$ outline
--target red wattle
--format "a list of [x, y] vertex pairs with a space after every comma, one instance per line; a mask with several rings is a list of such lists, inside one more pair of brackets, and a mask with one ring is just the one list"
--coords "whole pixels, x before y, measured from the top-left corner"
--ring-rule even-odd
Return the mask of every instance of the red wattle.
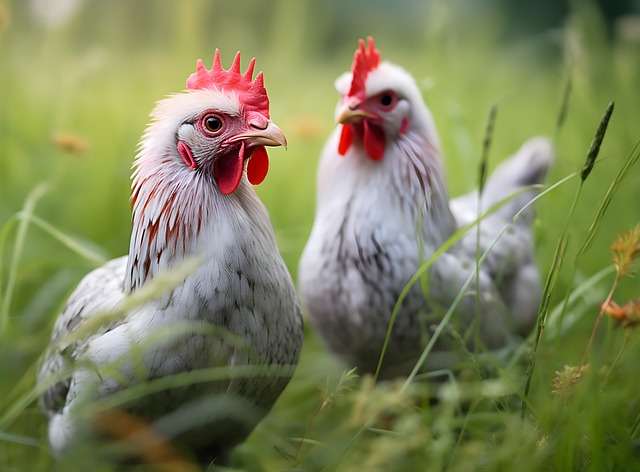
[[354, 130], [351, 124], [343, 124], [342, 126], [338, 150], [339, 155], [344, 156], [347, 152], [351, 145], [353, 138], [354, 134]]
[[403, 136], [407, 133], [409, 126], [409, 119], [410, 118], [406, 117], [402, 120], [401, 127], [399, 131], [399, 136]]
[[231, 155], [223, 156], [216, 161], [214, 167], [214, 173], [217, 179], [220, 192], [225, 195], [233, 193], [238, 186], [242, 176], [244, 168], [244, 159], [245, 145], [243, 141], [237, 156]]
[[263, 182], [267, 174], [269, 165], [268, 155], [265, 146], [260, 146], [256, 148], [248, 162], [247, 167], [247, 176], [250, 183], [254, 185], [257, 185]]
[[179, 140], [177, 147], [179, 153], [187, 166], [193, 169], [197, 169], [197, 164], [189, 147], [185, 142]]
[[363, 120], [363, 140], [366, 153], [373, 160], [380, 160], [384, 155], [386, 142], [383, 130], [378, 126], [374, 124], [370, 124], [368, 120]]

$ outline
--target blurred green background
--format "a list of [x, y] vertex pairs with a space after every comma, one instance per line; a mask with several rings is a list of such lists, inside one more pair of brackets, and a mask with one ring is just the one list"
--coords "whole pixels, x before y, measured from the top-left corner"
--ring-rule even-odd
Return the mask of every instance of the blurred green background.
[[[264, 71], [274, 121], [287, 133], [289, 150], [272, 150], [270, 174], [257, 190], [271, 214], [282, 253], [293, 275], [313, 220], [315, 172], [321, 146], [333, 127], [333, 110], [338, 97], [332, 81], [349, 67], [358, 38], [373, 35], [384, 59], [401, 65], [414, 75], [435, 118], [442, 141], [452, 196], [473, 189], [488, 112], [493, 103], [499, 106], [490, 157], [492, 167], [533, 135], [553, 136], [558, 156], [548, 181], [555, 182], [580, 168], [606, 105], [614, 99], [616, 106], [597, 165], [586, 185], [570, 227], [570, 248], [574, 250], [582, 243], [598, 202], [640, 138], [640, 4], [636, 1], [393, 0], [262, 1], [76, 0], [0, 0], [0, 291], [3, 307], [10, 314], [8, 330], [0, 340], [0, 400], [17, 384], [32, 382], [34, 362], [46, 345], [51, 324], [68, 292], [96, 263], [68, 249], [48, 233], [32, 226], [19, 238], [17, 216], [31, 191], [43, 182], [47, 190], [37, 203], [35, 214], [60, 231], [94, 248], [105, 260], [126, 253], [130, 229], [129, 176], [136, 147], [155, 101], [181, 89], [199, 57], [209, 64], [217, 47], [226, 67], [240, 49], [244, 65], [255, 55], [258, 69]], [[564, 270], [555, 300], [560, 300], [565, 291], [610, 263], [609, 247], [615, 235], [640, 222], [640, 172], [635, 167], [614, 197], [592, 248], [577, 260], [577, 271]], [[573, 178], [540, 201], [536, 228], [541, 269], [547, 271], [578, 182]], [[314, 373], [304, 369], [296, 375], [311, 384], [327, 373], [335, 375], [342, 368], [327, 357], [309, 332], [301, 366], [324, 366]], [[21, 420], [27, 434], [43, 434], [42, 418], [34, 405]], [[581, 350], [597, 313], [596, 306], [575, 333]], [[572, 85], [565, 122], [557, 132], [558, 115], [568, 82]], [[638, 296], [637, 281], [624, 281], [620, 298]], [[556, 363], [577, 361], [570, 350], [555, 356]]]
[[[210, 62], [217, 46], [228, 66], [237, 50], [243, 51], [243, 64], [256, 55], [258, 68], [264, 70], [275, 120], [286, 132], [290, 142], [289, 152], [274, 151], [269, 179], [257, 189], [272, 214], [283, 252], [294, 274], [298, 256], [312, 222], [314, 175], [320, 147], [333, 127], [333, 110], [337, 97], [332, 85], [334, 78], [349, 68], [358, 37], [374, 36], [384, 58], [404, 66], [417, 78], [441, 134], [452, 195], [472, 189], [488, 110], [494, 102], [499, 106], [491, 159], [494, 165], [534, 134], [553, 135], [563, 92], [569, 79], [573, 86], [565, 125], [557, 137], [558, 158], [552, 177], [562, 177], [580, 166], [594, 130], [608, 102], [615, 99], [617, 105], [602, 156], [608, 159], [598, 170], [582, 203], [584, 219], [575, 225], [578, 231], [624, 157], [638, 138], [638, 94], [640, 27], [630, 2], [602, 2], [608, 17], [596, 3], [585, 1], [566, 2], [452, 1], [295, 1], [149, 1], [30, 0], [0, 3], [1, 101], [0, 134], [3, 158], [0, 164], [0, 222], [20, 209], [27, 195], [39, 182], [48, 182], [47, 196], [38, 204], [37, 213], [59, 229], [99, 245], [110, 258], [126, 251], [129, 232], [128, 177], [137, 142], [156, 99], [181, 90], [198, 57]], [[52, 239], [32, 230], [25, 253], [14, 314], [42, 287], [42, 277], [50, 271], [62, 271], [72, 280], [88, 269], [86, 262], [65, 251]], [[610, 212], [603, 240], [638, 220], [638, 178], [637, 174], [627, 182], [615, 203], [626, 211]], [[558, 215], [545, 211], [540, 223], [555, 228], [564, 218], [560, 207]], [[559, 202], [574, 191], [568, 184], [549, 198]]]

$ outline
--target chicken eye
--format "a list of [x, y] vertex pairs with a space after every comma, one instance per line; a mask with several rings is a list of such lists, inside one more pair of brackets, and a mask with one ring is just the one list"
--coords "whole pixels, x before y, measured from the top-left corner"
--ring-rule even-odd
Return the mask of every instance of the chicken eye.
[[219, 131], [222, 127], [222, 121], [217, 117], [212, 115], [208, 115], [210, 116], [205, 117], [203, 121], [204, 126], [207, 130], [211, 132], [215, 132]]
[[392, 104], [393, 100], [393, 97], [389, 94], [383, 94], [380, 99], [380, 104], [386, 107]]

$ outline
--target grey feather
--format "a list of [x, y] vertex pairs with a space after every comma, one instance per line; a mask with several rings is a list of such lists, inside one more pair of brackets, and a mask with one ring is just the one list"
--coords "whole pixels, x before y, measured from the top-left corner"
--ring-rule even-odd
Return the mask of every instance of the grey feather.
[[[532, 207], [514, 224], [512, 216], [540, 191], [533, 188], [516, 197], [480, 224], [480, 252], [487, 251], [504, 228], [508, 228], [490, 251], [476, 278], [477, 241], [475, 227], [456, 244], [433, 261], [436, 251], [460, 228], [478, 217], [478, 191], [450, 201], [444, 178], [443, 161], [436, 127], [415, 82], [405, 70], [387, 61], [367, 73], [364, 91], [349, 96], [350, 73], [338, 80], [341, 97], [335, 115], [343, 126], [352, 126], [352, 134], [346, 142], [339, 126], [324, 146], [318, 171], [315, 221], [300, 261], [298, 274], [301, 299], [310, 321], [323, 344], [349, 366], [355, 366], [364, 372], [376, 372], [396, 303], [406, 286], [426, 260], [432, 260], [426, 277], [409, 288], [395, 318], [379, 373], [382, 378], [409, 374], [459, 293], [463, 297], [426, 361], [425, 369], [452, 368], [460, 358], [459, 342], [461, 338], [470, 350], [483, 347], [496, 350], [509, 345], [531, 326], [540, 296], [540, 283], [534, 256], [533, 236], [530, 228], [534, 215]], [[541, 137], [527, 142], [515, 156], [501, 164], [487, 181], [481, 206], [484, 210], [527, 185], [542, 183], [553, 156], [549, 142]], [[380, 97], [396, 95], [398, 101], [387, 108], [380, 107]], [[383, 145], [383, 156], [372, 153]], [[373, 137], [371, 130], [378, 130], [378, 137]], [[371, 149], [363, 142], [370, 138]]]
[[[290, 380], [298, 360], [302, 343], [302, 316], [291, 277], [279, 252], [267, 211], [243, 173], [235, 190], [226, 196], [220, 192], [213, 168], [222, 142], [226, 142], [224, 159], [242, 157], [240, 142], [227, 140], [248, 127], [238, 98], [211, 87], [172, 96], [159, 103], [153, 114], [155, 119], [143, 137], [133, 177], [133, 226], [129, 255], [111, 261], [84, 276], [57, 319], [38, 374], [38, 382], [45, 390], [39, 402], [49, 418], [49, 440], [56, 454], [63, 454], [83, 439], [104, 435], [110, 431], [96, 431], [95, 404], [113, 402], [106, 414], [118, 409], [138, 418], [205, 464], [213, 459], [222, 460], [233, 446], [244, 439], [267, 413]], [[194, 116], [207, 117], [213, 108], [228, 121], [238, 120], [217, 134], [208, 135], [194, 125]], [[169, 274], [178, 279], [170, 286], [133, 304], [132, 300], [151, 284]], [[198, 160], [198, 169], [188, 168], [177, 149], [176, 138], [187, 144]], [[265, 133], [272, 133], [277, 144], [284, 143], [284, 134], [264, 116], [265, 129], [260, 129], [257, 140], [264, 146]], [[178, 275], [184, 262], [194, 259], [200, 264], [185, 276]], [[153, 385], [178, 378], [182, 383], [160, 388]], [[127, 397], [134, 388], [144, 388], [142, 397]], [[110, 313], [116, 317], [97, 318]]]

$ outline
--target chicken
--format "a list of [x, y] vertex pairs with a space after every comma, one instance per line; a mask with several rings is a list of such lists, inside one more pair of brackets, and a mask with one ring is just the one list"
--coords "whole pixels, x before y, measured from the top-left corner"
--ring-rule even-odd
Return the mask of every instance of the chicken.
[[[356, 366], [363, 372], [376, 372], [394, 307], [403, 289], [422, 264], [463, 225], [477, 219], [477, 191], [450, 202], [444, 172], [439, 140], [433, 119], [413, 78], [403, 68], [381, 60], [371, 37], [366, 45], [361, 39], [350, 72], [339, 77], [335, 85], [341, 97], [336, 109], [337, 127], [323, 148], [318, 172], [315, 222], [299, 263], [299, 288], [302, 303], [315, 330], [326, 347], [350, 366]], [[533, 252], [533, 238], [529, 226], [533, 215], [530, 209], [514, 224], [513, 215], [539, 191], [529, 188], [481, 223], [480, 251], [485, 252], [506, 226], [510, 227], [492, 250], [462, 299], [450, 323], [473, 350], [478, 342], [491, 350], [506, 346], [516, 333], [528, 331], [533, 323], [540, 296], [540, 285]], [[398, 311], [380, 369], [380, 378], [408, 374], [415, 365], [436, 326], [476, 267], [476, 229], [470, 230], [460, 242], [437, 258], [429, 268], [426, 288], [419, 282], [412, 286]], [[481, 200], [485, 209], [523, 187], [541, 182], [554, 154], [548, 141], [542, 137], [529, 141], [514, 157], [502, 164], [488, 181]], [[445, 334], [439, 337], [426, 362], [426, 369], [449, 368], [456, 362], [451, 337]], [[480, 307], [476, 321], [476, 301]]]
[[[196, 72], [186, 81], [187, 90], [160, 101], [152, 113], [152, 121], [141, 140], [132, 175], [132, 231], [128, 256], [116, 258], [86, 275], [70, 297], [54, 325], [51, 341], [38, 374], [38, 383], [47, 386], [39, 401], [49, 418], [49, 439], [54, 451], [61, 455], [87, 432], [95, 430], [96, 419], [89, 418], [88, 404], [148, 383], [149, 395], [119, 405], [119, 409], [140, 419], [203, 463], [223, 460], [231, 448], [245, 438], [268, 411], [288, 383], [298, 361], [302, 340], [302, 319], [292, 280], [279, 251], [267, 212], [250, 184], [259, 184], [267, 174], [268, 158], [265, 146], [287, 146], [283, 132], [271, 120], [262, 71], [253, 79], [255, 57], [241, 74], [239, 52], [229, 70], [222, 68], [218, 49], [210, 71], [199, 59]], [[171, 289], [132, 308], [125, 315], [75, 340], [73, 334], [106, 312], [116, 310], [159, 277], [179, 273], [186, 262], [196, 260], [196, 269], [181, 279]], [[226, 377], [201, 378], [180, 387], [153, 390], [152, 382], [177, 374], [217, 367], [226, 369]], [[243, 375], [242, 366], [254, 366]]]

